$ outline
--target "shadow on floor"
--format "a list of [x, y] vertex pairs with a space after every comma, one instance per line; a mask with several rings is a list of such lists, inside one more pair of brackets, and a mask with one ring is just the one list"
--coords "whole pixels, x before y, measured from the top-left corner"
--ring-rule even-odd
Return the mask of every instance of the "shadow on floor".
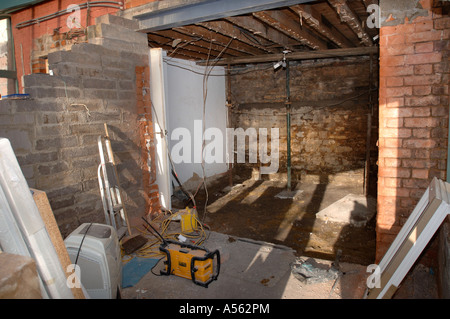
[[321, 210], [329, 206], [349, 194], [356, 194], [361, 193], [360, 185], [343, 185], [330, 183], [327, 177], [322, 176], [319, 183], [299, 183], [295, 187], [303, 192], [295, 199], [280, 199], [275, 196], [286, 188], [284, 182], [244, 179], [236, 180], [234, 186], [227, 189], [228, 181], [227, 176], [208, 189], [209, 195], [207, 215], [203, 216], [204, 197], [201, 190], [197, 196], [198, 200], [199, 213], [212, 230], [231, 235], [270, 242], [287, 246], [295, 250], [298, 256], [307, 256], [329, 260], [335, 260], [338, 249], [342, 251], [342, 261], [367, 265], [373, 263], [375, 258], [375, 219], [371, 220], [363, 227], [355, 227], [317, 219], [316, 214]]

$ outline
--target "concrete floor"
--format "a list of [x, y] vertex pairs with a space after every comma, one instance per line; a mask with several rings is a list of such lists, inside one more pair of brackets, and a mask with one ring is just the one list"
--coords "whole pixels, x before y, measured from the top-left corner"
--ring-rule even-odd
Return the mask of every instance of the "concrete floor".
[[[293, 250], [287, 247], [211, 232], [205, 246], [209, 250], [219, 249], [222, 262], [218, 279], [214, 281], [206, 288], [196, 285], [190, 280], [172, 275], [168, 276], [157, 276], [149, 272], [133, 287], [122, 289], [122, 298], [129, 299], [268, 299], [357, 299], [362, 297], [365, 289], [366, 275], [366, 267], [354, 264], [340, 263], [341, 276], [325, 278], [323, 282], [317, 283], [305, 283], [296, 278], [292, 272], [292, 264], [298, 260]], [[328, 269], [332, 266], [330, 261], [315, 260], [320, 266]], [[160, 269], [164, 267], [161, 261], [153, 271], [158, 274]]]
[[[330, 276], [312, 277], [312, 281], [306, 281], [298, 279], [292, 266], [300, 261], [305, 261], [315, 265], [316, 269], [334, 270], [333, 262], [326, 260], [295, 256], [295, 251], [287, 247], [265, 242], [257, 241], [211, 232], [205, 247], [211, 251], [216, 249], [220, 251], [222, 262], [218, 278], [206, 288], [195, 285], [191, 280], [175, 276], [156, 276], [150, 271], [141, 278], [134, 286], [122, 289], [121, 294], [122, 299], [177, 299], [181, 300], [208, 299], [223, 300], [268, 299], [272, 300], [293, 299], [359, 299], [363, 298], [369, 273], [366, 266], [343, 262], [339, 262], [339, 272], [330, 272], [338, 276]], [[438, 299], [436, 277], [432, 269], [418, 264], [408, 274], [392, 299]], [[161, 260], [152, 271], [157, 274], [165, 267]], [[318, 282], [313, 281], [318, 278]]]

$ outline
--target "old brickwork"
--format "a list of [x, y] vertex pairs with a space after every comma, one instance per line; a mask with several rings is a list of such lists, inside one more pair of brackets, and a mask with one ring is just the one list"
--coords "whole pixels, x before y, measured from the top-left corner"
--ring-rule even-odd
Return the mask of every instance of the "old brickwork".
[[446, 180], [449, 94], [449, 62], [448, 58], [450, 27], [450, 17], [442, 12], [442, 7], [433, 7], [433, 1], [419, 1], [423, 8], [428, 10], [428, 14], [394, 26], [382, 26], [380, 32], [380, 84], [379, 115], [380, 119], [379, 142], [378, 212], [377, 223], [377, 260], [380, 260], [407, 219], [433, 177]]
[[[308, 176], [315, 176], [317, 181], [330, 179], [340, 174], [351, 176], [355, 183], [363, 183], [366, 148], [368, 114], [372, 113], [369, 105], [370, 59], [366, 56], [349, 58], [296, 62], [290, 62], [291, 133], [292, 179], [299, 180]], [[238, 75], [232, 76], [231, 87], [231, 100], [233, 104], [233, 127], [279, 128], [280, 140], [280, 173], [286, 173], [287, 147], [286, 114], [285, 102], [286, 96], [285, 70], [274, 71], [272, 67], [259, 70], [247, 70]], [[371, 148], [375, 150], [372, 163], [376, 164], [376, 127], [371, 135]], [[375, 102], [376, 96], [377, 77], [373, 77], [372, 84]], [[377, 73], [377, 59], [373, 58], [373, 74]], [[376, 110], [373, 121], [376, 126]]]
[[146, 195], [146, 210], [152, 217], [156, 217], [161, 207], [158, 185], [156, 183], [156, 161], [155, 142], [151, 100], [150, 95], [150, 71], [148, 66], [138, 66], [135, 68], [136, 72], [136, 85], [137, 111], [139, 118], [138, 122], [139, 128], [140, 146], [141, 154], [143, 190]]
[[[81, 223], [89, 221], [104, 222], [104, 214], [98, 184], [97, 171], [100, 161], [97, 140], [100, 135], [105, 135], [103, 123], [107, 124], [121, 184], [124, 190], [124, 200], [130, 217], [147, 214], [150, 208], [148, 196], [150, 183], [144, 188], [142, 165], [149, 159], [141, 154], [140, 118], [144, 117], [147, 124], [151, 124], [151, 117], [142, 113], [143, 86], [148, 87], [148, 82], [142, 82], [143, 76], [148, 76], [148, 49], [146, 35], [134, 32], [136, 22], [113, 16], [102, 16], [97, 21], [97, 25], [88, 28], [89, 42], [73, 45], [71, 50], [49, 53], [49, 67], [55, 75], [35, 74], [24, 76], [25, 92], [30, 94], [31, 100], [0, 100], [0, 135], [10, 139], [22, 170], [30, 186], [46, 192], [63, 236], [68, 234]], [[147, 73], [137, 75], [136, 71], [146, 68]]]

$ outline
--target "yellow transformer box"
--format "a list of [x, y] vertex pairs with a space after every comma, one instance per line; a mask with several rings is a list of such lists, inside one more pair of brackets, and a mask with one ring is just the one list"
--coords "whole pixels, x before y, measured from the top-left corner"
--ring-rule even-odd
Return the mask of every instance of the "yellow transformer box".
[[196, 284], [207, 288], [212, 281], [217, 280], [220, 270], [220, 254], [218, 250], [211, 252], [203, 248], [170, 240], [166, 240], [160, 247], [160, 251], [166, 254], [165, 269], [159, 272], [163, 275], [174, 275], [192, 280]]

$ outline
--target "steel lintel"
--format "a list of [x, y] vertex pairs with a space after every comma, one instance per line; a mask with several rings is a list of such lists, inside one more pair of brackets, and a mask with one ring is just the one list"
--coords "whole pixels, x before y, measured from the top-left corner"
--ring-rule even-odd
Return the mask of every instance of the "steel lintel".
[[202, 22], [260, 11], [273, 9], [281, 7], [291, 6], [312, 1], [304, 0], [219, 0], [189, 1], [175, 0], [171, 6], [161, 9], [155, 8], [144, 13], [140, 12], [132, 17], [140, 21], [141, 25], [141, 32], [157, 31]]

